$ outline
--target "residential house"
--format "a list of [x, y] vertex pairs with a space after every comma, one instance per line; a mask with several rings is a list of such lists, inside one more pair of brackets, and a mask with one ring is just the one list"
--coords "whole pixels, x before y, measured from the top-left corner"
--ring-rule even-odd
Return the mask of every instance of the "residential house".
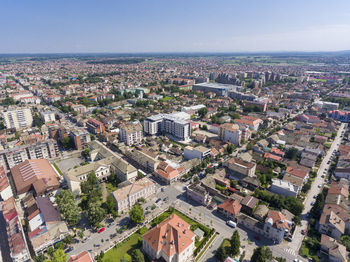
[[105, 131], [105, 127], [102, 122], [99, 121], [95, 119], [89, 119], [86, 124], [88, 131], [94, 134], [99, 134], [104, 132]]
[[6, 174], [3, 166], [0, 166], [0, 201], [5, 201], [9, 199], [9, 198], [13, 196], [13, 193], [10, 185]]
[[264, 228], [265, 236], [266, 236], [274, 241], [278, 242], [276, 243], [281, 243], [285, 236], [288, 236], [292, 227], [292, 222], [287, 220], [286, 218], [281, 212], [273, 210], [270, 210], [266, 218]]
[[203, 146], [192, 147], [190, 146], [186, 146], [184, 149], [184, 157], [186, 160], [190, 160], [194, 158], [198, 158], [201, 162], [204, 158], [212, 156], [211, 155], [211, 149], [207, 148]]
[[283, 195], [287, 197], [289, 196], [293, 196], [296, 197], [300, 192], [301, 191], [301, 187], [300, 187], [289, 182], [289, 181], [277, 179], [272, 179], [272, 183], [269, 189], [270, 191], [279, 195]]
[[219, 205], [218, 207], [218, 211], [226, 217], [230, 219], [235, 221], [236, 219], [236, 217], [239, 213], [242, 207], [242, 205], [236, 200], [229, 198], [224, 203]]
[[252, 215], [260, 200], [252, 196], [247, 196], [240, 202], [242, 206], [242, 207], [241, 211], [249, 215]]
[[335, 212], [331, 211], [326, 213], [322, 213], [319, 222], [319, 231], [321, 234], [325, 234], [337, 240], [339, 240], [342, 235], [344, 234], [345, 230], [345, 223]]
[[156, 173], [157, 177], [161, 179], [164, 183], [169, 184], [170, 184], [178, 180], [185, 172], [185, 170], [183, 166], [181, 165], [179, 165], [169, 161], [163, 161], [159, 163], [156, 169]]
[[205, 206], [209, 205], [212, 199], [212, 198], [207, 190], [198, 183], [193, 183], [193, 184], [186, 187], [186, 196], [195, 201], [200, 203]]
[[329, 261], [332, 262], [346, 262], [347, 260], [347, 256], [346, 247], [343, 245], [338, 243], [335, 239], [323, 234], [321, 236], [321, 243], [320, 241], [321, 247], [321, 253], [323, 253], [328, 256]]
[[252, 162], [248, 162], [235, 157], [228, 159], [223, 165], [232, 176], [233, 177], [240, 179], [239, 180], [244, 178], [245, 177], [255, 177], [256, 164]]

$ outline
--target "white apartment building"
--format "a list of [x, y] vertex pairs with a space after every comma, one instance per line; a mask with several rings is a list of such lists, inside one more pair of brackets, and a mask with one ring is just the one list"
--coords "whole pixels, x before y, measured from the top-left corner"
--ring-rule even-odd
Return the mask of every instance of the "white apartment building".
[[192, 147], [190, 146], [186, 146], [184, 149], [184, 157], [186, 160], [190, 160], [196, 158], [200, 159], [201, 161], [206, 157], [211, 155], [211, 149], [209, 149], [203, 146]]
[[126, 145], [130, 146], [134, 144], [138, 144], [141, 143], [143, 136], [142, 129], [142, 125], [138, 122], [132, 122], [134, 123], [129, 123], [120, 125], [120, 140], [124, 142]]
[[145, 199], [152, 195], [156, 193], [156, 188], [155, 183], [150, 180], [149, 178], [145, 177], [141, 179], [136, 181], [130, 185], [128, 185], [111, 193], [115, 200], [116, 205], [116, 209], [120, 212], [127, 209], [131, 208], [140, 198], [145, 198]]
[[2, 114], [6, 128], [10, 129], [13, 128], [18, 129], [31, 127], [33, 122], [33, 119], [31, 111], [29, 108], [20, 108], [12, 110], [4, 111]]
[[270, 191], [279, 195], [283, 195], [287, 197], [292, 196], [297, 197], [297, 196], [300, 192], [301, 188], [298, 186], [293, 184], [288, 181], [286, 181], [278, 179], [272, 179], [272, 183], [269, 189]]
[[51, 111], [45, 111], [40, 113], [41, 115], [42, 120], [46, 123], [53, 122], [55, 121], [55, 113]]
[[177, 112], [170, 114], [162, 114], [156, 115], [149, 117], [144, 120], [144, 133], [151, 135], [158, 135], [163, 133], [168, 134], [172, 136], [177, 139], [183, 140], [184, 141], [189, 140], [191, 134], [190, 123], [186, 121], [190, 119], [190, 115], [186, 113], [182, 112]]
[[219, 130], [219, 136], [221, 140], [225, 141], [238, 145], [240, 144], [242, 132], [237, 124], [227, 123], [223, 123], [225, 124], [220, 125]]

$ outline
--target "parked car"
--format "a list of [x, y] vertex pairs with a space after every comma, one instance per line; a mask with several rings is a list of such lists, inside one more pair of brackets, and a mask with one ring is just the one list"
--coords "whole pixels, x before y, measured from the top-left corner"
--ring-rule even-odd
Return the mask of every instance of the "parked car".
[[302, 235], [306, 235], [307, 231], [306, 229], [302, 230], [301, 233]]
[[234, 228], [238, 225], [236, 223], [231, 220], [229, 220], [225, 223], [229, 226]]
[[159, 203], [161, 200], [161, 198], [158, 198], [155, 202], [155, 203]]
[[105, 231], [105, 228], [103, 227], [99, 229], [98, 232], [98, 233], [102, 233], [101, 232]]
[[313, 206], [315, 204], [314, 200], [311, 204]]
[[163, 200], [164, 202], [165, 200], [165, 202], [169, 200], [169, 197], [165, 197]]
[[320, 184], [319, 183], [318, 188], [321, 188], [322, 186], [322, 184]]

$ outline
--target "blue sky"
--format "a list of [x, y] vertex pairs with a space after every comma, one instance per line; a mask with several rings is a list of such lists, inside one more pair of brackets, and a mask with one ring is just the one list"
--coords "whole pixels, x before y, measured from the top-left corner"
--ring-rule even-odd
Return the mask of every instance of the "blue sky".
[[350, 49], [350, 0], [202, 0], [127, 0], [123, 1], [115, 0], [1, 0], [0, 30], [0, 53], [101, 52], [227, 52], [262, 51], [330, 51]]

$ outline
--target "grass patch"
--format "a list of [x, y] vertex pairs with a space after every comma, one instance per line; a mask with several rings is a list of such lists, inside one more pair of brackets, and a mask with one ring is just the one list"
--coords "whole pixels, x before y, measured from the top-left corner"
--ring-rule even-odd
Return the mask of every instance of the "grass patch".
[[214, 240], [216, 236], [216, 234], [214, 234], [209, 241], [201, 251], [195, 259], [195, 261], [198, 261], [205, 251]]
[[[102, 260], [103, 262], [107, 262], [122, 261], [122, 259], [124, 259], [128, 262], [132, 262], [132, 259], [130, 255], [133, 250], [136, 249], [141, 249], [142, 247], [142, 234], [146, 232], [147, 232], [147, 228], [143, 227], [129, 237], [123, 241], [119, 243], [114, 247], [105, 253]], [[149, 261], [146, 256], [145, 254], [145, 261]]]
[[63, 174], [61, 170], [59, 168], [56, 163], [53, 163], [53, 165], [57, 171], [62, 177], [63, 175]]

